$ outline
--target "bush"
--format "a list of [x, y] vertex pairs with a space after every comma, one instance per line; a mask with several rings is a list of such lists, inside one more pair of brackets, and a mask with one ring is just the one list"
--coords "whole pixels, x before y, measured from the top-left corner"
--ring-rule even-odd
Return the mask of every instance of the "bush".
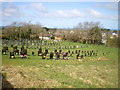
[[55, 39], [54, 35], [53, 37], [52, 35], [51, 39]]
[[86, 40], [84, 38], [82, 41], [83, 44], [86, 44]]

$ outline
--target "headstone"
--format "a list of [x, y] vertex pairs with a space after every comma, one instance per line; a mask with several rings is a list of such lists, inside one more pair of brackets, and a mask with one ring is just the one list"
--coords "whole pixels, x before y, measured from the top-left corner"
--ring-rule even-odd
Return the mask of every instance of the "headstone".
[[24, 46], [22, 46], [21, 49], [22, 52], [24, 50]]
[[34, 55], [34, 52], [32, 52], [32, 55]]
[[79, 52], [76, 57], [76, 59], [80, 59], [80, 57]]
[[60, 55], [57, 51], [56, 55], [56, 59], [60, 59]]
[[72, 51], [72, 54], [74, 54], [74, 51]]
[[10, 46], [13, 47], [13, 44]]
[[15, 58], [14, 52], [10, 52], [10, 57], [11, 59]]
[[54, 59], [53, 58], [54, 55], [52, 51], [50, 54], [50, 59]]
[[81, 59], [83, 59], [83, 55], [81, 55]]
[[67, 58], [68, 54], [69, 53], [63, 53], [63, 59], [66, 59], [64, 60], [69, 59]]
[[13, 50], [17, 49], [17, 46], [16, 46], [12, 48], [14, 49]]
[[46, 59], [46, 54], [45, 51], [42, 55], [42, 59]]
[[2, 55], [7, 55], [6, 50], [4, 47], [2, 50]]
[[68, 53], [70, 53], [70, 50], [68, 50]]
[[55, 48], [54, 53], [57, 53], [57, 49], [56, 50]]
[[59, 50], [60, 55], [62, 52], [62, 50]]
[[48, 55], [48, 49], [47, 49], [45, 51]]
[[14, 49], [14, 53], [17, 55], [19, 55], [19, 50], [18, 49]]
[[75, 52], [77, 55], [77, 50]]
[[7, 51], [8, 51], [8, 47], [6, 46], [3, 48]]
[[23, 49], [21, 52], [21, 58], [26, 58], [27, 56], [27, 50]]

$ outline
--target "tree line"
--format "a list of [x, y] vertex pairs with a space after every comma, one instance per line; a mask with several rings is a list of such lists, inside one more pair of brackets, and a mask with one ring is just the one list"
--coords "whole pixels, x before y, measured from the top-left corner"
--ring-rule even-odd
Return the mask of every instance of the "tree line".
[[[86, 44], [86, 43], [89, 44], [102, 44], [102, 38], [103, 40], [102, 33], [104, 32], [106, 33], [106, 37], [107, 43], [106, 41], [106, 46], [117, 46], [118, 44], [118, 37], [114, 36], [114, 38], [110, 38], [110, 34], [105, 32], [110, 32], [110, 29], [106, 29], [101, 26], [100, 22], [89, 22], [85, 21], [87, 22], [79, 23], [78, 25], [71, 29], [66, 31], [67, 32], [59, 32], [60, 34], [60, 38], [61, 36], [62, 40], [72, 41], [74, 42], [78, 42]], [[43, 36], [41, 37], [48, 36], [52, 38], [50, 39], [55, 39], [54, 34], [55, 36], [55, 32], [57, 32], [57, 28], [51, 29], [50, 29], [46, 27], [42, 27], [42, 25], [40, 24], [31, 24], [29, 21], [28, 23], [22, 22], [15, 22], [10, 25], [2, 29], [2, 38], [5, 39], [11, 40], [16, 39], [16, 40], [29, 39], [39, 39], [39, 36]]]

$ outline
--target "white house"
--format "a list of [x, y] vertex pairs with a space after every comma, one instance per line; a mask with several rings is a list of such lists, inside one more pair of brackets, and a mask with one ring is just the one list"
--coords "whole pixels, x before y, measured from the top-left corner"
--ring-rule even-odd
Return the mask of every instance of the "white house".
[[106, 37], [106, 33], [102, 33], [102, 43], [106, 43], [107, 41]]
[[111, 37], [109, 38], [114, 38], [114, 36], [118, 37], [118, 34], [116, 33], [112, 33]]
[[51, 38], [47, 37], [43, 37], [39, 36], [39, 39], [49, 40]]

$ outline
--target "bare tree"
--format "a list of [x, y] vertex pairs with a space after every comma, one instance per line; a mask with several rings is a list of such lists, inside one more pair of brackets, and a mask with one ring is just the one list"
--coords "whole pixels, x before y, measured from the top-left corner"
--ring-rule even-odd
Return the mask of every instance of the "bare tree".
[[84, 21], [86, 22], [81, 23], [83, 22], [78, 23], [78, 25], [74, 27], [74, 29], [79, 30], [89, 30], [93, 28], [94, 27], [99, 26], [97, 27], [101, 27], [103, 26], [99, 23], [101, 22], [96, 22], [90, 21], [92, 22]]

